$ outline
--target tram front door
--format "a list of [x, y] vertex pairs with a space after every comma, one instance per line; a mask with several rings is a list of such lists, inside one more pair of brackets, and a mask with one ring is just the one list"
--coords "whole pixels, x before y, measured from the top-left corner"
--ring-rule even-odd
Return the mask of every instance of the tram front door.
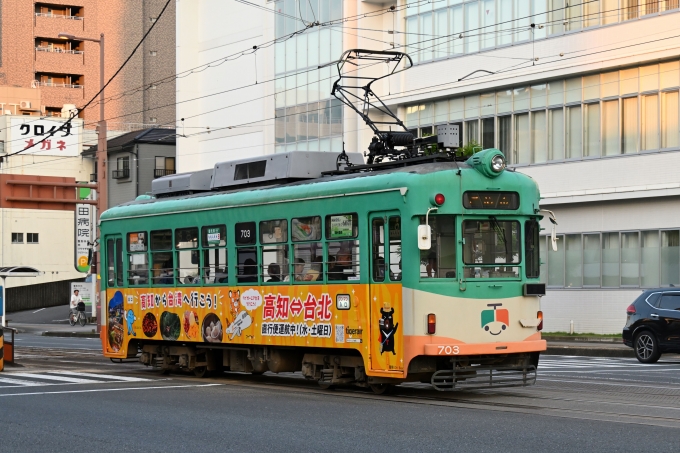
[[371, 247], [369, 260], [370, 326], [370, 353], [372, 369], [393, 372], [401, 374], [403, 370], [403, 338], [401, 275], [401, 219], [398, 211], [388, 212], [375, 212], [370, 215], [369, 220], [371, 231]]

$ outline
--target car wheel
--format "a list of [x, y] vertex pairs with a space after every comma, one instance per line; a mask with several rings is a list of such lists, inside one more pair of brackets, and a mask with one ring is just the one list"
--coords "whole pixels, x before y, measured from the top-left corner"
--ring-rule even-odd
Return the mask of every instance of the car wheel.
[[649, 331], [644, 331], [635, 336], [634, 346], [636, 357], [640, 363], [656, 363], [659, 359], [661, 355], [657, 338], [654, 334]]

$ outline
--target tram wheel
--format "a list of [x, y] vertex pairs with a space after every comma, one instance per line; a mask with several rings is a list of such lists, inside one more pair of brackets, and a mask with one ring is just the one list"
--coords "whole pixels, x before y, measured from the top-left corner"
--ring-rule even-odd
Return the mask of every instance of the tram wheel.
[[196, 377], [201, 378], [202, 378], [206, 377], [207, 373], [207, 367], [203, 366], [199, 366], [201, 367], [197, 367], [193, 370]]
[[394, 386], [391, 384], [369, 384], [369, 386], [373, 393], [377, 395], [382, 395], [387, 394], [391, 392]]
[[319, 380], [317, 381], [319, 386], [322, 390], [330, 390], [334, 389], [333, 385], [326, 381]]

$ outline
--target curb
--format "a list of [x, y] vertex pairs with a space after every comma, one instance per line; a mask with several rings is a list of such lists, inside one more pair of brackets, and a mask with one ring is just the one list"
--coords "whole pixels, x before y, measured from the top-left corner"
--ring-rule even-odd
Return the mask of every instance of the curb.
[[632, 348], [598, 348], [574, 346], [552, 346], [548, 344], [547, 350], [542, 353], [546, 355], [565, 355], [580, 356], [603, 357], [611, 357], [634, 358], [636, 357]]
[[46, 331], [42, 332], [42, 336], [55, 337], [69, 337], [90, 338], [100, 338], [99, 334], [90, 332], [76, 332]]

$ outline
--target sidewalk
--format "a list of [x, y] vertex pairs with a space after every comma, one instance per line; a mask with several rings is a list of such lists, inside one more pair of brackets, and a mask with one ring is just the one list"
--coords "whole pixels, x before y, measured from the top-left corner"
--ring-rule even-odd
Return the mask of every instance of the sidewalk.
[[560, 338], [559, 342], [546, 337], [547, 343], [547, 350], [542, 354], [551, 355], [591, 356], [596, 357], [617, 357], [634, 358], [635, 356], [633, 349], [621, 343], [598, 341], [566, 340]]

